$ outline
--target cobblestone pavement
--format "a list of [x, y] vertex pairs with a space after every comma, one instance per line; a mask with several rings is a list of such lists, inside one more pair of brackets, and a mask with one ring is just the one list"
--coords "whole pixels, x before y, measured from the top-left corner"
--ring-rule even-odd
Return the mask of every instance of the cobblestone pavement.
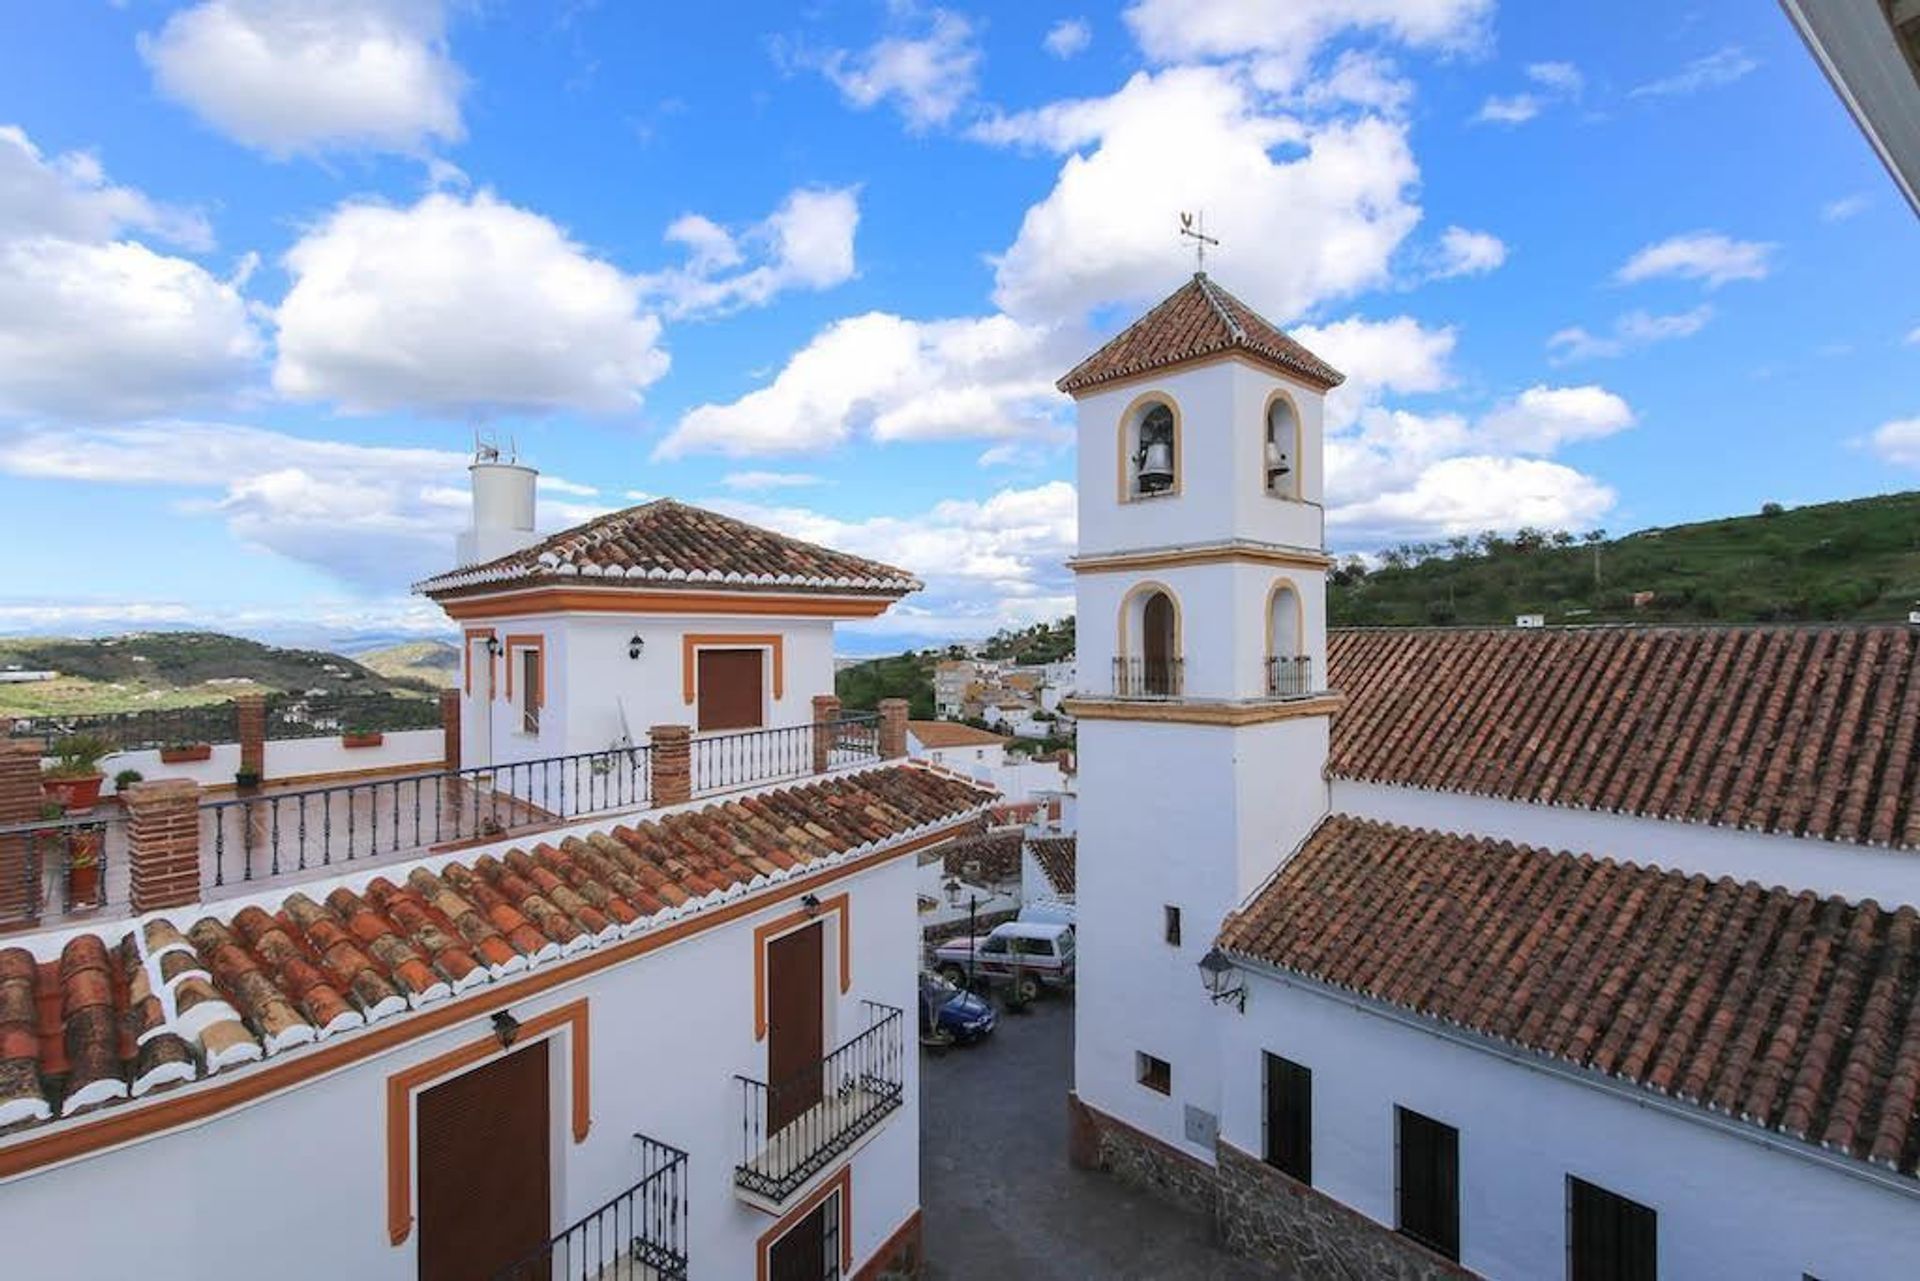
[[929, 1281], [1027, 1281], [1178, 1278], [1211, 1281], [1268, 1281], [1278, 1275], [1213, 1245], [1211, 1225], [1100, 1174], [1073, 1169], [1068, 1163], [1066, 1096], [1072, 1076], [1072, 1005], [1070, 999], [1048, 995], [1022, 1015], [1003, 1015], [997, 1030], [983, 1044], [922, 1056], [922, 1189], [924, 1241]]

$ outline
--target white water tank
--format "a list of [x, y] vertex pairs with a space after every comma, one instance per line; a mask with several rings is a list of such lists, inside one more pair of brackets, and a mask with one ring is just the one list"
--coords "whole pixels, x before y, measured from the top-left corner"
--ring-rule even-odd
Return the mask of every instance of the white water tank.
[[469, 467], [472, 502], [471, 526], [459, 534], [456, 549], [458, 565], [465, 566], [481, 563], [523, 549], [539, 540], [535, 530], [537, 469], [514, 462], [502, 462], [484, 455]]

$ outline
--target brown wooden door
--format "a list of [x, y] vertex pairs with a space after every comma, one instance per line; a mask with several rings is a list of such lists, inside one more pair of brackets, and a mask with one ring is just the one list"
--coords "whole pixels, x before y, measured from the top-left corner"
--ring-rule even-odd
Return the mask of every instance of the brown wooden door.
[[828, 1253], [833, 1239], [837, 1236], [837, 1216], [837, 1196], [830, 1196], [775, 1242], [769, 1253], [769, 1281], [825, 1281], [839, 1276], [838, 1261]]
[[1173, 693], [1174, 619], [1171, 601], [1164, 593], [1156, 592], [1145, 601], [1142, 617], [1142, 634], [1143, 678], [1145, 691], [1154, 694]]
[[698, 728], [703, 731], [757, 728], [762, 724], [764, 651], [757, 649], [702, 649], [697, 656]]
[[485, 1281], [550, 1238], [550, 1140], [547, 1042], [540, 1041], [422, 1093], [418, 1101], [419, 1281]]
[[768, 946], [768, 1068], [770, 1089], [768, 1131], [773, 1134], [821, 1100], [824, 1049], [823, 1008], [823, 925], [815, 924], [775, 939]]

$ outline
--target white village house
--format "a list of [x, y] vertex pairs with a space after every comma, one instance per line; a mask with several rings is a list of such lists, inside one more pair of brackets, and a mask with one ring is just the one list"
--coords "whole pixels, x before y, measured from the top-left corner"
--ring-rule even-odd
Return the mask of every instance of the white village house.
[[[0, 1276], [199, 1278], [209, 1269], [354, 1278], [757, 1277], [772, 1281], [873, 1276], [918, 1254], [917, 872], [918, 856], [978, 827], [989, 790], [906, 759], [905, 702], [884, 704], [878, 717], [842, 717], [830, 689], [833, 621], [876, 614], [917, 585], [907, 574], [667, 501], [619, 512], [547, 539], [532, 535], [532, 472], [476, 464], [476, 522], [460, 569], [422, 585], [469, 633], [455, 741], [465, 768], [433, 778], [430, 803], [506, 817], [448, 843], [333, 863], [306, 791], [222, 800], [226, 838], [259, 851], [240, 883], [206, 889], [207, 827], [197, 784], [177, 778], [137, 784], [126, 796], [132, 916], [15, 933], [0, 943]], [[38, 786], [37, 745], [0, 756], [0, 789]], [[384, 815], [389, 793], [377, 792], [358, 822]], [[50, 1231], [97, 1214], [99, 1230]]]
[[1078, 694], [1066, 705], [1080, 720], [1077, 1004], [1072, 1156], [1205, 1210], [1230, 1244], [1316, 1277], [1910, 1279], [1920, 1256], [1920, 629], [1888, 626], [1415, 630], [1327, 634], [1322, 516], [1322, 398], [1341, 376], [1200, 274], [1060, 381], [1077, 402], [1079, 443]]

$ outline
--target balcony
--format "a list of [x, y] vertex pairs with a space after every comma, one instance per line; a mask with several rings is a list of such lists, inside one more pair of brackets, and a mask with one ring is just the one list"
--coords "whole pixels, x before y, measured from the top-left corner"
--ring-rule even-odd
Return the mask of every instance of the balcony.
[[538, 1248], [493, 1275], [492, 1281], [551, 1281], [557, 1277], [577, 1281], [685, 1281], [688, 1275], [687, 1232], [687, 1153], [637, 1134], [642, 1150], [641, 1168], [646, 1172], [640, 1181]]
[[785, 1202], [842, 1155], [851, 1151], [904, 1101], [904, 1014], [899, 1008], [865, 1001], [867, 1028], [825, 1057], [820, 1064], [789, 1080], [770, 1085], [739, 1075], [742, 1097], [742, 1156], [734, 1174], [736, 1193], [747, 1203], [776, 1214]]
[[1291, 657], [1273, 656], [1266, 659], [1266, 690], [1269, 697], [1282, 698], [1300, 698], [1310, 696], [1314, 691], [1312, 660], [1309, 656], [1295, 656]]
[[1115, 657], [1113, 661], [1113, 698], [1129, 700], [1166, 700], [1182, 697], [1184, 682], [1184, 663], [1182, 658], [1143, 658]]

